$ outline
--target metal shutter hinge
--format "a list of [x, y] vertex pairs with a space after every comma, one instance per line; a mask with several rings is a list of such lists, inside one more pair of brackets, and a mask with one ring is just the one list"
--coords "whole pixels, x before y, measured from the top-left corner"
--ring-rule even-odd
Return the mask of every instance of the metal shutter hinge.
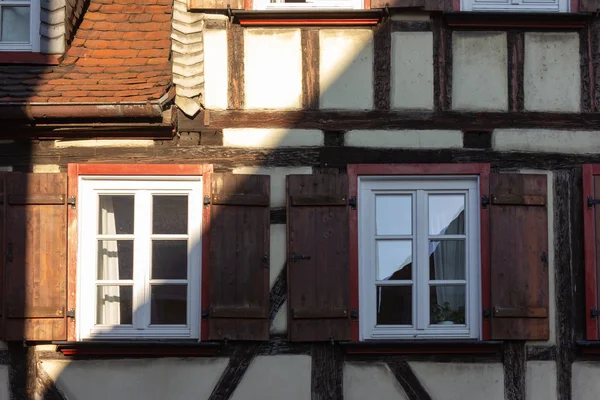
[[491, 317], [491, 312], [489, 308], [484, 308], [483, 311], [483, 318], [486, 319]]
[[75, 309], [73, 308], [71, 309], [69, 309], [66, 313], [66, 317], [69, 318], [73, 318], [71, 319], [75, 320]]
[[348, 203], [350, 206], [352, 210], [356, 210], [357, 204], [357, 200], [356, 196], [352, 196], [349, 200]]
[[76, 209], [76, 197], [74, 196], [72, 196], [67, 198], [67, 205], [71, 205], [72, 209]]
[[205, 319], [209, 317], [209, 308], [207, 307], [206, 307], [202, 308], [202, 310], [201, 316], [204, 320]]
[[490, 201], [488, 197], [486, 196], [482, 196], [481, 199], [481, 206], [483, 209], [487, 209], [487, 208], [490, 203]]
[[350, 318], [355, 321], [359, 320], [358, 319], [358, 313], [357, 309], [353, 308], [350, 312]]
[[594, 206], [598, 204], [600, 204], [600, 199], [595, 199], [591, 196], [588, 196], [587, 200], [587, 204], [588, 208], [592, 208]]
[[211, 204], [210, 197], [211, 196], [204, 196], [203, 205], [204, 203], [204, 208], [206, 208]]
[[591, 308], [590, 311], [590, 318], [594, 319], [600, 316], [600, 310], [599, 310], [595, 308]]

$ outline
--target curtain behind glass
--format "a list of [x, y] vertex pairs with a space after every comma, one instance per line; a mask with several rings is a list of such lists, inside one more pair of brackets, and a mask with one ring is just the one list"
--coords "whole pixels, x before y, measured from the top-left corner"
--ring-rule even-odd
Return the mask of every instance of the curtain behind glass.
[[[103, 321], [104, 325], [118, 325], [120, 322], [120, 290], [118, 286], [105, 286], [103, 291], [97, 294], [97, 320]], [[99, 265], [98, 268], [101, 274], [98, 278], [100, 280], [119, 280], [118, 244], [116, 240], [104, 241], [103, 245], [99, 245], [100, 254], [98, 258]], [[100, 196], [100, 232], [111, 235], [116, 234], [116, 228], [114, 208], [112, 196]]]

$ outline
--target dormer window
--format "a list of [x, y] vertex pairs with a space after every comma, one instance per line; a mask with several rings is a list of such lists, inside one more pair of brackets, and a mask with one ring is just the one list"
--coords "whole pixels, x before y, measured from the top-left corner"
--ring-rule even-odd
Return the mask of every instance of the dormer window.
[[40, 24], [40, 7], [39, 0], [0, 0], [0, 50], [5, 51], [31, 51], [35, 52], [39, 51], [40, 43], [40, 36], [39, 32]]

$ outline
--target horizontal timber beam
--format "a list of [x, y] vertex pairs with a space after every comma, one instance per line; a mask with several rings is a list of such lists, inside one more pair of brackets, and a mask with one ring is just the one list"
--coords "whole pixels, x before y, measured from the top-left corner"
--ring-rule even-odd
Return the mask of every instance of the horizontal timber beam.
[[216, 111], [209, 110], [200, 112], [195, 118], [189, 118], [179, 111], [178, 120], [178, 132], [197, 132], [209, 129], [244, 128], [273, 128], [339, 130], [422, 129], [475, 130], [505, 128], [522, 128], [580, 130], [600, 130], [600, 113], [557, 113], [535, 112], [480, 112], [476, 113], [460, 112], [414, 112], [380, 111], [252, 111], [237, 110]]

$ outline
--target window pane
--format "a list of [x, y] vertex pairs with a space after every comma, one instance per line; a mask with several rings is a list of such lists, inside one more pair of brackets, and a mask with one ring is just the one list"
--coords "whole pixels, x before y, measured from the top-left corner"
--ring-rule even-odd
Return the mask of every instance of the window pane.
[[377, 325], [412, 325], [412, 286], [379, 286], [377, 289]]
[[133, 247], [134, 245], [132, 240], [98, 240], [98, 257], [97, 280], [122, 280], [133, 279]]
[[412, 240], [379, 240], [377, 243], [377, 280], [412, 280]]
[[465, 222], [464, 214], [465, 202], [465, 195], [429, 195], [429, 234], [434, 235], [441, 235], [464, 234], [465, 230], [464, 226]]
[[153, 234], [188, 234], [188, 197], [179, 195], [153, 195]]
[[430, 288], [430, 301], [431, 309], [430, 318], [431, 324], [441, 324], [446, 325], [461, 324], [465, 324], [465, 285], [432, 285]]
[[117, 325], [132, 324], [133, 306], [133, 286], [97, 286], [97, 303], [96, 324], [103, 325]]
[[1, 24], [2, 28], [1, 36], [3, 42], [30, 42], [30, 24], [29, 7], [24, 7], [20, 6], [16, 7], [10, 6], [2, 6]]
[[430, 280], [461, 280], [465, 279], [465, 240], [444, 240], [442, 241], [431, 241], [429, 250], [430, 258]]
[[130, 195], [123, 196], [121, 195], [99, 195], [99, 234], [134, 234], [134, 196]]
[[151, 288], [151, 324], [187, 324], [187, 285], [153, 285]]
[[376, 225], [377, 235], [410, 235], [412, 231], [412, 196], [408, 195], [376, 195]]
[[156, 240], [152, 242], [152, 279], [187, 279], [187, 240], [176, 240], [172, 241], [160, 240]]

